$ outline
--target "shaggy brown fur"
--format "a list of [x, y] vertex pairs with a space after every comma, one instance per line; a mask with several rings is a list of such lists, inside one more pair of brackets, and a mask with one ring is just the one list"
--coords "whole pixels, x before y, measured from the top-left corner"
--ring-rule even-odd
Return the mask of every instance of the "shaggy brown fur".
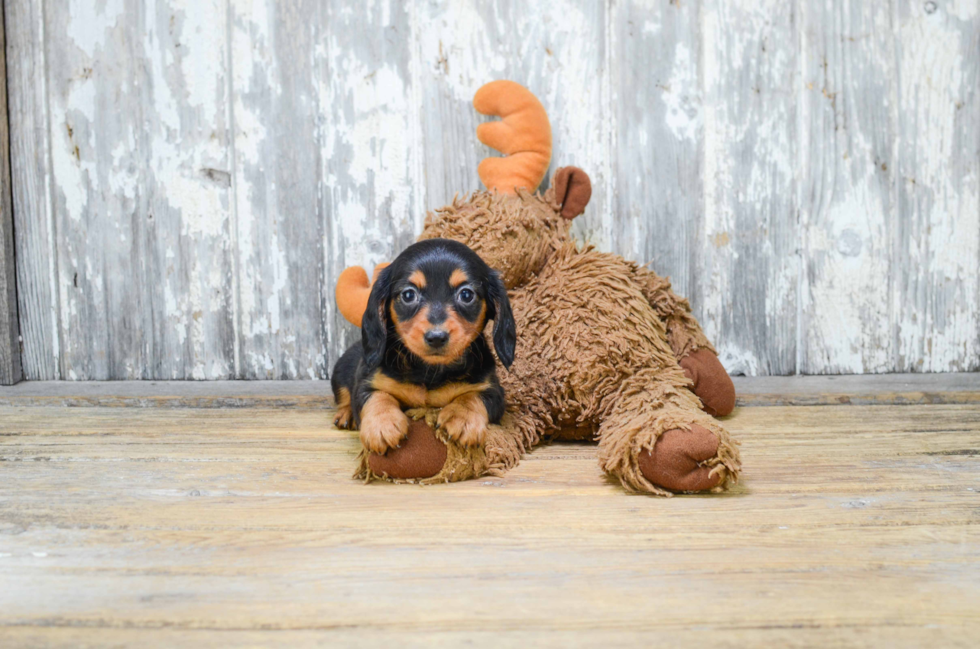
[[[429, 215], [420, 239], [447, 238], [466, 244], [499, 273], [508, 290], [518, 335], [515, 363], [500, 378], [509, 408], [500, 426], [490, 426], [484, 446], [466, 448], [450, 440], [435, 410], [410, 411], [412, 441], [384, 457], [362, 453], [359, 477], [430, 482], [456, 481], [502, 471], [515, 465], [526, 450], [548, 439], [596, 439], [601, 468], [630, 490], [667, 496], [676, 491], [723, 490], [736, 482], [741, 468], [737, 443], [711, 414], [726, 415], [734, 408], [734, 386], [690, 310], [688, 302], [674, 294], [668, 280], [621, 257], [576, 244], [568, 235], [572, 219], [583, 212], [592, 192], [586, 173], [572, 166], [559, 169], [544, 194], [519, 189], [531, 172], [544, 174], [547, 155], [531, 164], [518, 156], [490, 160], [496, 171], [514, 160], [523, 182], [480, 174], [490, 191], [479, 191]], [[478, 110], [505, 118], [501, 126], [483, 124], [483, 142], [508, 154], [522, 151], [525, 139], [550, 144], [550, 128], [545, 117], [523, 130], [513, 125], [527, 107], [544, 114], [531, 92], [512, 82], [493, 82], [480, 89], [474, 102]], [[354, 305], [346, 310], [358, 316], [364, 307], [338, 288], [338, 304]], [[351, 273], [363, 295], [367, 272]]]
[[[516, 358], [511, 370], [500, 376], [507, 395], [509, 416], [500, 427], [493, 427], [485, 448], [469, 449], [449, 443], [446, 463], [436, 476], [417, 476], [420, 482], [456, 481], [502, 470], [515, 464], [523, 452], [546, 439], [598, 439], [600, 466], [630, 490], [669, 496], [671, 490], [725, 489], [736, 481], [740, 467], [737, 444], [720, 424], [704, 411], [679, 360], [701, 350], [717, 364], [713, 351], [685, 301], [672, 293], [669, 281], [621, 257], [578, 245], [569, 238], [569, 220], [562, 217], [552, 189], [543, 195], [520, 192], [514, 196], [482, 191], [429, 215], [420, 239], [447, 237], [466, 243], [502, 274], [507, 285], [519, 335]], [[449, 439], [437, 424], [437, 411], [414, 411], [414, 419], [428, 418], [442, 441]], [[382, 476], [371, 470], [365, 454], [358, 475], [368, 479]], [[669, 432], [670, 442], [657, 446], [660, 437]], [[412, 480], [402, 472], [398, 480]]]

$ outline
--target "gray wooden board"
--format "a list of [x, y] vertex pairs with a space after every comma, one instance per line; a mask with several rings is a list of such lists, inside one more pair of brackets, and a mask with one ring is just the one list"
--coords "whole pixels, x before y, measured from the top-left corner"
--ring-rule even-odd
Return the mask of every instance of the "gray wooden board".
[[[14, 249], [13, 240], [13, 220], [9, 158], [9, 138], [7, 112], [6, 84], [0, 84], [0, 385], [10, 385], [18, 382], [22, 376], [17, 310]], [[0, 10], [0, 77], [5, 76], [5, 48], [4, 43], [3, 14]]]
[[[315, 381], [289, 382], [268, 380], [199, 382], [177, 381], [100, 381], [78, 382], [50, 381], [26, 381], [14, 386], [0, 388], [0, 406], [51, 406], [88, 407], [92, 406], [202, 408], [264, 407], [330, 409], [334, 404], [328, 383]], [[790, 405], [890, 404], [895, 405], [922, 403], [980, 403], [980, 373], [952, 373], [936, 374], [908, 373], [871, 375], [734, 377], [739, 407]], [[324, 426], [331, 424], [325, 417]]]
[[344, 266], [389, 260], [418, 234], [425, 212], [479, 187], [475, 166], [492, 151], [476, 142], [472, 95], [483, 82], [506, 77], [525, 83], [548, 107], [555, 135], [552, 168], [572, 163], [588, 170], [594, 182], [593, 202], [573, 227], [578, 238], [652, 266], [688, 297], [730, 372], [747, 375], [978, 370], [980, 360], [980, 1], [794, 2], [734, 0], [643, 1], [559, 0], [547, 3], [475, 3], [383, 0], [374, 4], [300, 0], [116, 0], [6, 0], [9, 107], [18, 302], [24, 371], [28, 379], [321, 379], [357, 333], [334, 308], [333, 285]]

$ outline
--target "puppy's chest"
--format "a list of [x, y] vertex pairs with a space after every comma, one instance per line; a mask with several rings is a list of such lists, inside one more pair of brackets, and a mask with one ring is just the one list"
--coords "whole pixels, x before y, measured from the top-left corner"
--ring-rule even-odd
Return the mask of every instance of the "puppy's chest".
[[491, 386], [484, 382], [477, 383], [449, 382], [436, 387], [429, 387], [419, 384], [400, 381], [379, 372], [373, 377], [371, 384], [374, 389], [391, 395], [402, 405], [406, 407], [425, 407], [440, 408], [444, 407], [454, 400], [466, 394], [482, 392]]

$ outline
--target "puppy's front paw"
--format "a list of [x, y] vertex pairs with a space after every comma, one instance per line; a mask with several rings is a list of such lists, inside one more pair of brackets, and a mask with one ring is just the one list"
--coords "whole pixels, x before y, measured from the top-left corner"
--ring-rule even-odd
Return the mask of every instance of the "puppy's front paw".
[[478, 446], [484, 443], [489, 422], [487, 412], [482, 400], [478, 395], [469, 394], [451, 401], [439, 414], [437, 421], [438, 426], [444, 430], [451, 439], [464, 446]]
[[360, 430], [360, 438], [363, 446], [372, 453], [383, 454], [390, 448], [396, 447], [407, 436], [409, 423], [407, 417], [401, 410], [396, 400], [388, 394], [376, 392], [368, 400], [363, 409]]
[[351, 430], [353, 427], [353, 415], [350, 405], [346, 405], [337, 407], [336, 416], [334, 420], [334, 425], [338, 428], [347, 430]]

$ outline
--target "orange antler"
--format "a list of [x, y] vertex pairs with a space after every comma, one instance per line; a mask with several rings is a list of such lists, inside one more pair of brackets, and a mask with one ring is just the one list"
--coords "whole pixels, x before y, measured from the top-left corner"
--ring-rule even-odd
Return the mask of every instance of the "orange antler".
[[382, 263], [375, 267], [372, 279], [369, 283], [366, 271], [360, 266], [347, 267], [339, 276], [335, 291], [336, 301], [339, 309], [344, 318], [356, 326], [360, 327], [370, 294], [371, 287], [383, 268], [390, 264]]
[[499, 116], [503, 120], [480, 124], [477, 129], [477, 137], [482, 143], [505, 154], [505, 158], [486, 158], [479, 164], [478, 171], [481, 180], [488, 189], [496, 189], [502, 193], [515, 194], [518, 187], [534, 191], [542, 181], [550, 164], [552, 140], [549, 120], [541, 103], [528, 89], [512, 81], [501, 80], [487, 83], [479, 89], [473, 99], [474, 108], [481, 114]]

